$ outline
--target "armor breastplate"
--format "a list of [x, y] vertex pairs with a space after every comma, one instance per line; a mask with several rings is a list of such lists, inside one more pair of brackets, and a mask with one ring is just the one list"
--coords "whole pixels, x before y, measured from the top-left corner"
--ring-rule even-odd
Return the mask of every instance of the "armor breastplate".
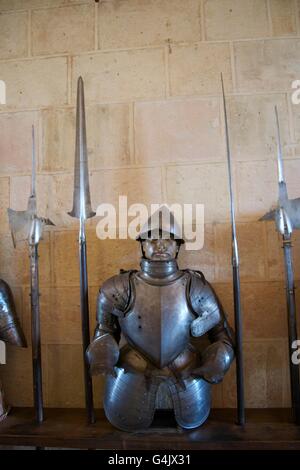
[[133, 297], [133, 301], [128, 310], [123, 318], [119, 318], [121, 329], [129, 343], [138, 350], [158, 368], [163, 368], [169, 364], [187, 347], [190, 337], [190, 326], [195, 317], [188, 305], [186, 291], [189, 278], [189, 274], [178, 272], [179, 277], [170, 281], [164, 280], [160, 282], [151, 282], [151, 279], [145, 279], [138, 273], [132, 277]]

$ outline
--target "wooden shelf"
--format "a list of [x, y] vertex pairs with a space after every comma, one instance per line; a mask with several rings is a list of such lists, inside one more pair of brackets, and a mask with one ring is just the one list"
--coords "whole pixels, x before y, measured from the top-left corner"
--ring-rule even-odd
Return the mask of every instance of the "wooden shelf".
[[188, 431], [177, 428], [169, 413], [162, 413], [156, 420], [152, 428], [146, 431], [137, 433], [127, 433], [116, 430], [106, 419], [102, 411], [98, 409], [97, 416], [97, 422], [93, 425], [87, 425], [85, 411], [80, 409], [45, 409], [45, 422], [38, 426], [34, 421], [34, 411], [30, 408], [14, 408], [7, 419], [0, 423], [0, 445], [11, 446], [24, 446], [68, 448], [130, 450], [147, 449], [154, 450], [231, 449], [241, 450], [246, 449], [300, 449], [300, 427], [292, 423], [289, 410], [283, 409], [247, 409], [247, 423], [243, 428], [235, 424], [235, 410], [213, 410], [208, 420], [202, 427]]

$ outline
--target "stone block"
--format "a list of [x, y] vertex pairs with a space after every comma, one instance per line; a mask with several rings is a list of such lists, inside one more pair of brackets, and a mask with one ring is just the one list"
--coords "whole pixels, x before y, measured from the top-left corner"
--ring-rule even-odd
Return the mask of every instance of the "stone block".
[[168, 1], [160, 0], [155, 0], [150, 2], [146, 0], [132, 0], [120, 2], [101, 2], [99, 6], [99, 43], [101, 48], [108, 49], [139, 47], [163, 44], [169, 42], [190, 42], [200, 40], [200, 6], [198, 0], [186, 0], [183, 8], [181, 0], [172, 0]]
[[94, 49], [94, 7], [92, 4], [88, 5], [75, 5], [57, 8], [34, 10], [32, 13], [32, 51], [33, 55], [41, 55], [65, 53], [77, 53]]
[[277, 39], [275, 40], [234, 42], [234, 52], [236, 68], [237, 86], [237, 91], [264, 91], [268, 92], [277, 91], [290, 91], [292, 81], [298, 79], [300, 74], [300, 66], [298, 58], [300, 43], [299, 39]]
[[154, 162], [182, 162], [219, 161], [224, 159], [224, 138], [222, 132], [222, 128], [220, 112], [220, 104], [218, 99], [205, 100], [165, 101], [159, 102], [137, 103], [135, 107], [135, 146], [136, 158], [139, 163], [150, 165]]
[[28, 16], [26, 12], [8, 13], [1, 12], [1, 3], [0, 6], [0, 58], [13, 58], [26, 57], [28, 48], [27, 39], [27, 30], [28, 26], [27, 21]]
[[292, 152], [289, 125], [287, 104], [285, 95], [239, 95], [231, 97], [227, 100], [228, 104], [228, 118], [232, 156], [233, 159], [238, 160], [250, 161], [255, 160], [275, 159], [277, 154], [277, 138], [276, 121], [274, 107], [277, 106], [279, 116], [282, 148], [284, 155], [291, 156]]
[[195, 43], [197, 44], [182, 46], [174, 46], [169, 54], [170, 91], [172, 96], [181, 95], [219, 94], [221, 90], [220, 77], [222, 71], [226, 90], [231, 92], [232, 88], [231, 65], [229, 44], [223, 43]]
[[48, 386], [48, 394], [49, 398], [48, 405], [51, 407], [70, 407], [79, 408], [84, 407], [84, 391], [83, 374], [82, 353], [82, 349], [81, 345], [56, 345], [52, 344], [47, 346], [47, 364]]
[[229, 198], [228, 193], [227, 170], [225, 164], [214, 163], [216, 164], [186, 165], [168, 166], [166, 172], [167, 200], [169, 204], [174, 203], [185, 204], [204, 204], [204, 217], [205, 223], [215, 222], [225, 220], [229, 218]]
[[9, 182], [10, 184], [9, 178], [5, 178], [3, 177], [1, 178], [0, 179], [0, 232], [8, 232], [9, 230], [8, 218], [7, 213], [7, 209], [9, 206]]
[[76, 83], [78, 76], [82, 75], [85, 82], [85, 95], [87, 103], [94, 102], [115, 102], [154, 97], [157, 98], [165, 96], [165, 77], [164, 54], [163, 49], [148, 49], [146, 50], [137, 50], [114, 52], [109, 52], [76, 56], [74, 57], [73, 68], [73, 99], [75, 102]]
[[32, 132], [31, 127], [35, 124], [36, 134], [36, 139], [37, 159], [38, 157], [38, 145], [39, 141], [38, 124], [38, 114], [35, 112], [26, 112], [22, 113], [0, 114], [0, 143], [1, 165], [0, 172], [5, 174], [22, 173], [30, 173], [32, 165]]
[[273, 36], [291, 36], [297, 34], [296, 19], [295, 2], [292, 0], [270, 0], [270, 10], [272, 26], [272, 30]]
[[0, 106], [0, 110], [6, 108], [13, 109], [18, 108], [50, 106], [67, 104], [67, 59], [63, 57], [57, 57], [53, 58], [29, 60], [1, 62], [1, 79], [5, 81], [6, 85], [6, 105]]
[[[264, 280], [266, 276], [265, 232], [263, 224], [258, 223], [241, 223], [237, 224], [237, 237], [239, 250], [240, 270], [240, 276], [242, 281], [253, 281]], [[216, 282], [229, 282], [232, 278], [231, 255], [231, 227], [227, 224], [216, 224]]]
[[205, 31], [206, 39], [211, 40], [230, 39], [247, 38], [264, 37], [269, 36], [269, 29], [267, 9], [267, 2], [263, 0], [243, 0], [242, 2], [238, 0], [224, 0], [220, 2], [217, 0], [204, 0]]

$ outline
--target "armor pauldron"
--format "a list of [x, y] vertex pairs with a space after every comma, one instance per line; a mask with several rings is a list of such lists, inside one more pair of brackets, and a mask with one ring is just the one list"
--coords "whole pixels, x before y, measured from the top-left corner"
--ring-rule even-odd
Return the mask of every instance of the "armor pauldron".
[[190, 272], [191, 278], [189, 288], [189, 300], [191, 307], [197, 318], [191, 323], [191, 334], [196, 337], [202, 336], [218, 324], [222, 319], [222, 313], [223, 313], [217, 298], [211, 286], [200, 272]]
[[110, 315], [112, 314], [116, 316], [122, 316], [128, 305], [130, 299], [131, 287], [130, 279], [132, 271], [122, 272], [118, 275], [112, 277], [104, 282], [99, 292], [97, 307], [97, 321], [102, 324], [106, 324]]

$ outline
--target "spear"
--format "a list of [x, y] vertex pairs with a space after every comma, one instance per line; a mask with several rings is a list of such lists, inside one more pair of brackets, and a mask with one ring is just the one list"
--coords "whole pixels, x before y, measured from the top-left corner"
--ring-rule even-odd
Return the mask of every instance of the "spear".
[[93, 386], [88, 363], [86, 357], [86, 351], [90, 343], [89, 312], [88, 287], [87, 256], [85, 224], [86, 219], [93, 217], [95, 214], [92, 209], [91, 204], [88, 169], [88, 158], [87, 153], [86, 130], [84, 92], [84, 86], [82, 77], [79, 77], [77, 87], [76, 131], [75, 159], [74, 178], [73, 208], [69, 215], [79, 219], [79, 252], [80, 286], [81, 319], [82, 329], [82, 340], [84, 373], [85, 397], [87, 415], [89, 423], [95, 423], [95, 418], [93, 400]]
[[29, 248], [31, 289], [31, 319], [32, 341], [33, 386], [34, 404], [37, 422], [40, 423], [44, 420], [43, 405], [42, 374], [41, 353], [40, 316], [40, 304], [39, 299], [40, 295], [39, 288], [39, 258], [38, 251], [39, 243], [42, 237], [43, 229], [45, 225], [55, 225], [48, 219], [38, 217], [37, 212], [36, 181], [36, 163], [34, 126], [32, 126], [32, 168], [31, 191], [28, 201], [28, 206], [26, 211], [16, 211], [8, 208], [8, 215], [14, 246], [20, 241], [27, 240]]
[[240, 286], [239, 261], [238, 246], [236, 232], [235, 209], [232, 185], [231, 156], [227, 114], [226, 103], [224, 89], [223, 77], [221, 73], [222, 94], [225, 123], [226, 141], [227, 158], [229, 181], [230, 202], [231, 224], [232, 258], [233, 289], [234, 303], [234, 316], [236, 340], [236, 372], [237, 394], [238, 420], [239, 425], [245, 425], [245, 411], [244, 388], [243, 357], [243, 349], [242, 312]]
[[293, 346], [297, 338], [296, 307], [293, 263], [292, 250], [292, 235], [293, 229], [300, 229], [300, 198], [289, 200], [284, 174], [282, 151], [279, 121], [277, 108], [275, 105], [275, 114], [277, 134], [277, 159], [278, 181], [278, 204], [276, 209], [272, 210], [263, 216], [260, 220], [275, 220], [277, 231], [282, 235], [285, 264], [286, 288], [286, 295], [288, 318], [288, 334], [290, 359], [289, 363], [290, 371], [291, 397], [293, 416], [296, 423], [300, 425], [300, 392], [299, 365], [292, 362], [292, 357], [294, 350]]

